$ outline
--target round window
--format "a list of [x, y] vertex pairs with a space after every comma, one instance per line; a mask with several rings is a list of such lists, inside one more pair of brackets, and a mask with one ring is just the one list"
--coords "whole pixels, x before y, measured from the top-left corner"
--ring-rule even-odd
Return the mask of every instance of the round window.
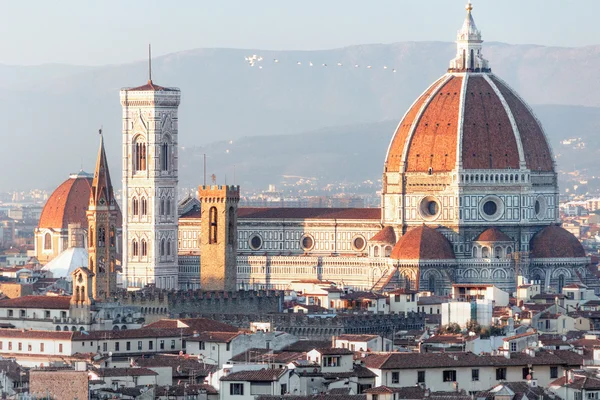
[[301, 248], [304, 250], [311, 250], [314, 246], [314, 241], [313, 237], [309, 235], [306, 235], [301, 238]]
[[362, 251], [365, 248], [366, 244], [364, 237], [360, 236], [358, 236], [353, 239], [352, 244], [353, 248], [358, 251]]
[[483, 208], [484, 213], [488, 216], [492, 216], [497, 213], [498, 208], [497, 203], [491, 200], [489, 200], [484, 203]]
[[545, 218], [547, 207], [546, 199], [542, 196], [538, 196], [535, 201], [534, 206], [535, 215], [538, 220], [541, 220]]
[[251, 249], [255, 250], [259, 250], [262, 247], [263, 241], [260, 235], [255, 235], [250, 238], [249, 242]]
[[431, 196], [427, 196], [421, 200], [420, 207], [420, 213], [422, 218], [426, 220], [435, 220], [439, 216], [440, 212], [440, 204], [437, 198]]
[[503, 200], [497, 196], [489, 195], [484, 197], [479, 204], [479, 210], [480, 214], [485, 220], [490, 221], [494, 221], [499, 220], [502, 216], [504, 211]]

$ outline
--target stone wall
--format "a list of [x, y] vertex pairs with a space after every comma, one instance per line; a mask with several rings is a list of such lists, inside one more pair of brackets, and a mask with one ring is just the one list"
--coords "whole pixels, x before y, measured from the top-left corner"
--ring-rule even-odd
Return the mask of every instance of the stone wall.
[[0, 286], [0, 292], [6, 296], [10, 299], [29, 295], [33, 295], [33, 287], [31, 284], [11, 283], [2, 283]]
[[143, 292], [123, 292], [116, 300], [125, 305], [134, 305], [142, 307], [142, 313], [148, 316], [156, 315], [177, 317], [183, 314], [193, 314], [200, 315], [217, 313], [222, 314], [244, 314], [277, 313], [282, 312], [284, 296], [283, 292], [275, 291], [213, 291], [191, 290], [189, 291], [157, 291], [153, 293]]

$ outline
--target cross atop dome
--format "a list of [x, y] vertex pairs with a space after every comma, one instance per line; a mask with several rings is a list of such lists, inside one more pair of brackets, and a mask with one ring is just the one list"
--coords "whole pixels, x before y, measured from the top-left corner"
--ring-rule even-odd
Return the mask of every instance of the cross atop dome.
[[466, 6], [467, 15], [461, 28], [457, 34], [457, 55], [450, 63], [449, 72], [491, 72], [487, 61], [482, 57], [481, 52], [483, 42], [481, 32], [476, 25], [472, 15], [473, 5], [469, 2]]

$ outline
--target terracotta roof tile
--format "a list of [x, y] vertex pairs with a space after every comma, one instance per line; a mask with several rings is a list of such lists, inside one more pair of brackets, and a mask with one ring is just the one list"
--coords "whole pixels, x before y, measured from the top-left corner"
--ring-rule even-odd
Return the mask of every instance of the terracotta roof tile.
[[374, 242], [385, 243], [394, 245], [396, 242], [396, 237], [394, 229], [390, 226], [386, 226], [369, 240], [369, 242]]
[[67, 310], [69, 309], [71, 297], [69, 296], [37, 296], [31, 295], [4, 300], [0, 300], [0, 308], [27, 308], [50, 309], [62, 309]]
[[419, 111], [431, 93], [435, 90], [445, 78], [445, 76], [437, 81], [426, 90], [417, 100], [408, 111], [400, 123], [394, 135], [388, 151], [386, 162], [386, 167], [387, 171], [399, 171], [406, 142], [406, 140]]
[[380, 220], [382, 211], [378, 208], [238, 208], [238, 218], [241, 219], [339, 219], [362, 220]]
[[282, 368], [280, 369], [273, 369], [251, 370], [242, 371], [231, 373], [227, 375], [220, 378], [221, 381], [239, 381], [262, 382], [267, 382], [276, 381], [284, 375], [287, 371], [287, 369]]
[[183, 327], [185, 332], [189, 331], [191, 334], [194, 331], [201, 332], [205, 332], [209, 331], [214, 332], [238, 332], [239, 329], [231, 325], [205, 318], [185, 318], [181, 319], [163, 319], [145, 326], [143, 329], [176, 329]]
[[514, 242], [514, 240], [509, 236], [496, 227], [491, 227], [482, 232], [474, 241], [485, 242]]
[[174, 88], [164, 87], [157, 85], [152, 82], [152, 80], [150, 80], [144, 85], [140, 86], [126, 89], [128, 91], [178, 91], [178, 89]]
[[414, 260], [418, 259], [425, 260], [450, 259], [455, 259], [455, 255], [452, 246], [446, 237], [436, 230], [424, 225], [423, 225], [410, 230], [401, 237], [394, 247], [390, 256], [392, 259], [405, 260]]
[[456, 149], [461, 87], [463, 78], [453, 76], [440, 88], [426, 108], [418, 121], [410, 142], [406, 162], [406, 171], [411, 172], [427, 172], [430, 167], [436, 172], [445, 171], [450, 171], [454, 168], [456, 161]]
[[571, 233], [561, 227], [555, 225], [551, 225], [544, 228], [532, 237], [530, 244], [532, 258], [577, 258], [586, 256], [584, 248], [577, 238]]
[[57, 331], [31, 330], [9, 329], [0, 329], [0, 338], [13, 338], [42, 339], [65, 340], [71, 340], [73, 336], [74, 332], [64, 331]]
[[462, 150], [463, 169], [519, 169], [519, 156], [516, 138], [510, 121], [500, 99], [483, 76], [474, 76], [470, 75], [468, 80], [465, 97]]
[[507, 86], [492, 74], [491, 78], [498, 88], [507, 102], [516, 122], [520, 135], [527, 167], [534, 171], [554, 171], [552, 154], [548, 143], [540, 125], [528, 107]]
[[190, 337], [186, 340], [191, 341], [205, 342], [224, 343], [228, 343], [241, 334], [238, 332], [214, 332], [208, 331], [197, 334], [199, 335], [197, 336]]

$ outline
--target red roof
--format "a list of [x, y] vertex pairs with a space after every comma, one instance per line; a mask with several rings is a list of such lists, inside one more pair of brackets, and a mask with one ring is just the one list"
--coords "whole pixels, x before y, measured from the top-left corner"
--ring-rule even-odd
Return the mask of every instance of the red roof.
[[338, 219], [361, 220], [380, 220], [382, 211], [378, 208], [238, 208], [238, 218], [241, 219]]
[[491, 227], [482, 232], [474, 241], [485, 242], [512, 242], [514, 241], [511, 237], [504, 233], [500, 229], [493, 227]]
[[132, 88], [129, 88], [125, 90], [132, 91], [178, 91], [178, 89], [174, 88], [164, 87], [157, 85], [152, 82], [152, 80], [148, 80], [148, 82], [144, 85]]
[[[42, 211], [38, 225], [39, 229], [67, 229], [69, 224], [74, 223], [80, 223], [82, 228], [88, 228], [88, 222], [86, 214], [89, 204], [92, 188], [93, 178], [81, 172], [80, 174], [72, 176], [61, 184], [52, 194], [48, 199]], [[118, 212], [117, 219], [117, 225], [121, 227], [122, 221], [121, 212], [119, 206], [115, 203]]]
[[577, 258], [586, 256], [584, 248], [578, 239], [571, 233], [559, 226], [551, 225], [544, 228], [535, 235], [530, 242], [530, 249], [532, 254], [532, 258]]
[[89, 203], [92, 183], [92, 178], [86, 175], [80, 174], [71, 177], [62, 183], [52, 194], [48, 199], [42, 211], [38, 225], [38, 228], [44, 228], [67, 229], [69, 223], [80, 223], [82, 228], [87, 228], [88, 224], [86, 212]]
[[436, 230], [424, 225], [412, 229], [402, 236], [393, 249], [390, 257], [393, 259], [404, 260], [414, 260], [418, 259], [422, 260], [455, 259], [455, 255], [452, 246], [446, 237]]
[[[519, 143], [523, 148], [523, 156], [527, 167], [533, 171], [554, 171], [553, 158], [542, 128], [530, 109], [504, 82], [492, 75], [467, 74], [468, 78], [450, 73], [445, 75], [424, 92], [408, 111], [400, 123], [389, 148], [386, 160], [386, 172], [399, 171], [403, 161], [407, 172], [428, 172], [430, 167], [434, 172], [450, 172], [460, 160], [465, 170], [498, 169], [520, 169]], [[458, 138], [462, 138], [461, 146], [457, 146]], [[457, 149], [461, 149], [461, 153], [457, 155]]]
[[211, 332], [237, 332], [240, 330], [233, 326], [213, 320], [205, 318], [186, 318], [182, 319], [163, 319], [143, 327], [142, 329], [179, 329], [183, 327], [185, 332], [189, 331], [204, 332], [210, 331]]
[[386, 226], [369, 240], [369, 242], [378, 242], [392, 244], [392, 245], [396, 243], [396, 237], [394, 229], [390, 226]]
[[0, 308], [26, 308], [49, 309], [69, 309], [71, 297], [69, 296], [39, 296], [31, 295], [29, 296], [18, 297], [12, 299], [0, 300]]

